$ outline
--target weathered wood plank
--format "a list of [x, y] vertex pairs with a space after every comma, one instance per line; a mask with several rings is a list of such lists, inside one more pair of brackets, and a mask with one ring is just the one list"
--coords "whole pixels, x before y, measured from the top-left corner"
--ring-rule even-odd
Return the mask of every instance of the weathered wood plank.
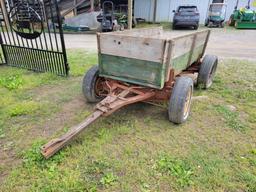
[[111, 55], [101, 54], [100, 65], [99, 63], [100, 71], [100, 75], [106, 77], [126, 82], [133, 83], [139, 85], [143, 85], [149, 87], [157, 88], [159, 89], [163, 88], [164, 83], [165, 81], [164, 76], [165, 78], [165, 71], [164, 66], [163, 64], [154, 62], [142, 60], [123, 57], [115, 56]]
[[164, 48], [165, 42], [165, 40], [154, 39], [148, 38], [141, 38], [129, 36], [120, 36], [108, 34], [100, 34], [100, 49], [101, 53], [105, 54], [131, 58], [149, 61], [156, 62], [160, 63], [162, 61], [162, 57], [165, 47]]
[[204, 44], [207, 39], [208, 31], [201, 31], [203, 32], [193, 33], [189, 34], [191, 35], [187, 35], [183, 37], [174, 38], [175, 45], [174, 50], [173, 58], [176, 58], [180, 56], [185, 54], [186, 53], [191, 51], [191, 47], [193, 44], [193, 40], [196, 34], [197, 37], [195, 43], [194, 48], [196, 48]]

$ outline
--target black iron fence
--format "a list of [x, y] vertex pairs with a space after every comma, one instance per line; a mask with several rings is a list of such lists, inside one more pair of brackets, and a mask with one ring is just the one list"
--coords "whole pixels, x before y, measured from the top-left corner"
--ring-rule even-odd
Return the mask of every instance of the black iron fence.
[[62, 28], [62, 19], [60, 15], [57, 0], [0, 0], [1, 4], [0, 15], [0, 35], [1, 55], [0, 62], [4, 63], [10, 66], [18, 67], [41, 72], [48, 71], [62, 76], [68, 75], [69, 67], [67, 61], [64, 38]]

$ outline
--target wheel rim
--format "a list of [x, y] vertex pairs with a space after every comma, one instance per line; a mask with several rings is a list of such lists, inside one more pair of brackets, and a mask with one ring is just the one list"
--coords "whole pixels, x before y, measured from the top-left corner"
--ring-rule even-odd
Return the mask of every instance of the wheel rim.
[[186, 96], [186, 98], [184, 108], [184, 114], [183, 112], [184, 119], [188, 119], [187, 118], [189, 114], [190, 108], [191, 99], [192, 95], [192, 88], [191, 86]]
[[94, 92], [95, 90], [95, 95], [99, 98], [103, 97], [103, 96], [106, 91], [104, 88], [104, 79], [99, 77], [96, 79], [95, 86], [95, 88]]
[[207, 88], [208, 88], [212, 85], [214, 76], [215, 76], [216, 70], [216, 65], [217, 67], [216, 61], [212, 68], [210, 73], [209, 76], [207, 84]]

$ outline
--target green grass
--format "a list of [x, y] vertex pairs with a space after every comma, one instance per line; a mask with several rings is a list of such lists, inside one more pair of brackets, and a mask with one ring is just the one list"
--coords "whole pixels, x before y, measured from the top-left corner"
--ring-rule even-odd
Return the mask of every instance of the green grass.
[[167, 118], [167, 110], [146, 104], [137, 104], [129, 106], [104, 119], [99, 120], [92, 125], [67, 147], [62, 150], [51, 159], [45, 160], [40, 153], [40, 147], [49, 140], [64, 133], [72, 126], [80, 122], [92, 112], [94, 105], [90, 105], [85, 102], [81, 92], [81, 82], [84, 74], [93, 64], [97, 63], [97, 54], [76, 50], [69, 50], [68, 54], [71, 71], [70, 77], [65, 78], [45, 73], [35, 73], [25, 70], [10, 67], [0, 66], [0, 155], [0, 166], [1, 180], [0, 191], [45, 191], [140, 191], [144, 192], [161, 191], [241, 191], [256, 192], [256, 146], [255, 142], [256, 128], [256, 79], [253, 71], [256, 71], [255, 63], [247, 61], [229, 60], [221, 60], [215, 81], [211, 89], [207, 90], [195, 90], [194, 96], [208, 96], [204, 99], [193, 101], [191, 115], [187, 123], [178, 126], [169, 122]]

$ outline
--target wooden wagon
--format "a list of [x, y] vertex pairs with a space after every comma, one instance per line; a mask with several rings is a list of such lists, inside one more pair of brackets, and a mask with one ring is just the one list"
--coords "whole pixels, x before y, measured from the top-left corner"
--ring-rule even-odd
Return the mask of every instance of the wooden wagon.
[[208, 55], [204, 56], [205, 51], [210, 35], [210, 30], [205, 30], [197, 32], [166, 32], [161, 28], [156, 28], [138, 29], [120, 32], [102, 33], [97, 34], [99, 65], [92, 67], [85, 75], [82, 86], [84, 95], [88, 102], [99, 102], [95, 108], [95, 112], [79, 125], [74, 127], [67, 133], [61, 137], [50, 142], [42, 147], [42, 153], [47, 159], [68, 143], [74, 137], [101, 116], [108, 116], [120, 108], [127, 105], [138, 102], [147, 102], [152, 103], [164, 101], [169, 101], [168, 113], [170, 121], [177, 124], [185, 122], [189, 116], [194, 85], [199, 85], [203, 88], [208, 88], [211, 86], [218, 62], [217, 56]]

